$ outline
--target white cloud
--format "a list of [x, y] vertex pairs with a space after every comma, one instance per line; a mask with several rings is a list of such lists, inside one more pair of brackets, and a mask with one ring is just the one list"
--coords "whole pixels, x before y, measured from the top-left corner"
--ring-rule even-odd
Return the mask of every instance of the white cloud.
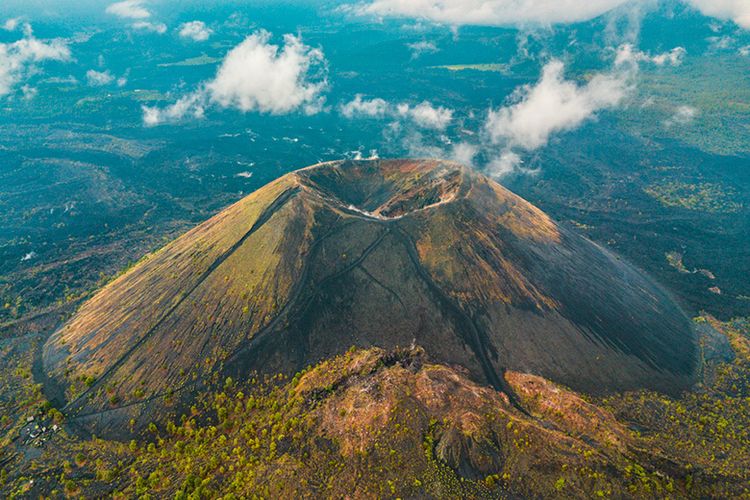
[[[162, 109], [157, 107], [142, 106], [143, 115], [142, 117], [144, 126], [150, 127], [157, 126], [167, 121], [166, 109]], [[180, 115], [176, 119], [182, 118]]]
[[176, 121], [186, 116], [201, 117], [209, 105], [235, 109], [245, 112], [257, 112], [275, 114], [284, 114], [300, 110], [309, 114], [320, 112], [325, 100], [322, 94], [327, 87], [327, 72], [325, 56], [320, 49], [308, 47], [295, 35], [285, 35], [283, 47], [271, 43], [271, 34], [265, 31], [259, 31], [249, 36], [226, 55], [213, 80], [204, 83], [194, 92], [182, 98], [172, 105], [164, 109], [144, 107], [144, 124], [152, 126], [168, 121]]
[[86, 79], [89, 86], [104, 86], [109, 84], [113, 82], [115, 78], [108, 70], [102, 72], [91, 69], [86, 74]]
[[[234, 107], [244, 112], [257, 111], [275, 114], [288, 113], [304, 107], [307, 112], [317, 112], [322, 105], [320, 94], [327, 86], [327, 80], [321, 71], [325, 71], [325, 59], [322, 51], [303, 44], [300, 38], [289, 34], [285, 35], [283, 48], [270, 43], [271, 33], [260, 31], [248, 37], [228, 53], [218, 71], [215, 79], [206, 85], [213, 101], [224, 107]], [[317, 70], [319, 75], [310, 75]]]
[[451, 158], [455, 161], [463, 165], [472, 166], [475, 158], [479, 151], [479, 149], [476, 145], [464, 142], [462, 142], [454, 145], [451, 154]]
[[125, 19], [134, 20], [130, 27], [135, 30], [160, 34], [166, 33], [167, 27], [164, 23], [147, 21], [152, 15], [150, 11], [145, 5], [147, 3], [143, 0], [124, 0], [110, 5], [105, 9], [106, 13]]
[[678, 66], [682, 63], [684, 58], [687, 53], [683, 47], [676, 47], [669, 51], [652, 56], [635, 48], [632, 44], [625, 44], [620, 46], [616, 54], [615, 65], [620, 66], [625, 64], [629, 64], [643, 62], [649, 62], [661, 66], [667, 65]]
[[732, 20], [741, 27], [746, 29], [750, 29], [750, 1], [746, 0], [685, 0], [691, 5], [705, 15], [724, 20]]
[[407, 104], [401, 104], [397, 106], [397, 110], [400, 115], [411, 118], [419, 127], [438, 130], [443, 130], [449, 125], [452, 120], [453, 114], [453, 110], [441, 106], [436, 107], [427, 101], [423, 102], [413, 107]]
[[[535, 173], [539, 170], [523, 166], [522, 153], [533, 151], [545, 146], [554, 134], [574, 130], [587, 121], [595, 118], [600, 111], [614, 108], [622, 104], [635, 88], [638, 73], [642, 64], [679, 66], [687, 53], [684, 48], [678, 47], [666, 52], [654, 55], [639, 50], [631, 44], [624, 44], [613, 51], [613, 65], [611, 70], [590, 75], [586, 83], [578, 83], [564, 78], [565, 65], [559, 60], [551, 60], [543, 68], [541, 78], [535, 83], [519, 87], [512, 95], [510, 104], [499, 109], [489, 109], [484, 126], [484, 132], [480, 137], [480, 145], [491, 159], [487, 167], [493, 175], [502, 176], [512, 172]], [[695, 109], [684, 106], [676, 109], [674, 116], [664, 122], [665, 126], [689, 123], [697, 113]]]
[[28, 261], [36, 257], [37, 256], [36, 252], [32, 251], [23, 256], [21, 259], [22, 262]]
[[66, 84], [71, 85], [75, 85], [79, 83], [77, 79], [72, 75], [65, 77], [51, 77], [41, 80], [43, 83], [62, 85]]
[[22, 86], [21, 89], [23, 99], [29, 101], [35, 98], [38, 92], [38, 89], [27, 84]]
[[364, 156], [363, 149], [361, 146], [360, 149], [344, 153], [343, 156], [348, 159], [351, 159], [357, 161], [365, 159], [370, 160], [375, 160], [379, 158], [378, 150], [374, 149], [370, 149], [367, 157]]
[[126, 19], [145, 19], [150, 17], [151, 13], [144, 5], [144, 0], [126, 0], [118, 2], [109, 5], [104, 12]]
[[24, 38], [12, 43], [0, 43], [0, 96], [10, 94], [18, 83], [38, 71], [37, 64], [46, 61], [69, 61], [71, 57], [70, 51], [65, 41], [60, 39], [45, 41], [40, 40], [34, 37], [29, 26], [24, 32]]
[[[523, 167], [522, 151], [533, 151], [546, 145], [553, 134], [574, 130], [597, 115], [601, 110], [614, 108], [621, 104], [634, 88], [639, 67], [643, 62], [660, 66], [681, 64], [686, 52], [684, 48], [678, 47], [658, 55], [651, 55], [641, 51], [630, 44], [624, 44], [617, 49], [614, 55], [614, 65], [610, 71], [592, 75], [584, 85], [564, 78], [565, 65], [560, 61], [554, 59], [545, 65], [538, 83], [519, 87], [513, 94], [512, 103], [499, 109], [489, 109], [485, 123], [482, 144], [493, 157], [488, 166], [489, 170], [497, 176], [520, 171], [532, 174], [537, 171]], [[689, 123], [698, 111], [683, 105], [675, 110], [675, 115], [665, 122], [665, 126]]]
[[347, 118], [364, 117], [383, 117], [390, 111], [390, 105], [384, 100], [380, 98], [376, 98], [368, 100], [363, 98], [362, 94], [357, 94], [353, 100], [340, 106], [340, 113]]
[[750, 45], [746, 45], [748, 46], [744, 46], [738, 49], [739, 54], [745, 57], [746, 57], [750, 56]]
[[409, 48], [411, 52], [413, 60], [417, 58], [423, 54], [428, 53], [435, 53], [439, 51], [437, 47], [433, 42], [425, 41], [419, 41], [421, 42], [409, 43], [407, 44], [407, 48]]
[[627, 93], [628, 87], [626, 80], [621, 75], [611, 74], [595, 74], [587, 84], [580, 86], [573, 82], [564, 79], [564, 64], [558, 60], [553, 60], [544, 66], [541, 78], [534, 86], [526, 85], [517, 90], [515, 95], [518, 102], [509, 106], [489, 111], [485, 125], [485, 129], [493, 143], [533, 150], [546, 145], [551, 134], [574, 129], [593, 116], [599, 110], [613, 107], [620, 103]]
[[168, 27], [163, 23], [154, 23], [146, 21], [139, 21], [132, 24], [131, 27], [134, 29], [142, 31], [152, 32], [160, 35], [166, 33]]
[[[428, 101], [424, 101], [414, 106], [408, 103], [392, 104], [381, 98], [365, 99], [358, 93], [353, 100], [341, 105], [338, 110], [345, 118], [380, 118], [389, 117], [397, 119], [408, 119], [420, 128], [438, 130], [443, 130], [451, 123], [453, 116], [453, 110], [440, 106], [435, 106]], [[397, 121], [390, 127], [394, 130], [400, 129], [400, 125]]]
[[203, 21], [193, 21], [191, 22], [187, 22], [182, 24], [179, 29], [179, 35], [183, 38], [188, 38], [197, 41], [204, 41], [208, 39], [213, 32], [210, 28], [209, 29]]
[[[643, 5], [649, 3], [639, 0], [363, 0], [347, 9], [361, 15], [373, 15], [381, 17], [395, 17], [419, 19], [456, 26], [471, 25], [498, 26], [569, 23], [587, 21], [607, 13], [621, 6], [633, 7], [636, 11]], [[725, 20], [732, 20], [744, 29], [750, 29], [750, 0], [682, 0], [707, 16]]]
[[662, 53], [655, 56], [651, 56], [650, 61], [660, 66], [667, 64], [674, 66], [678, 66], [682, 64], [684, 58], [687, 53], [686, 49], [682, 47], [675, 47], [671, 51]]
[[523, 162], [523, 161], [519, 154], [510, 149], [506, 149], [497, 157], [492, 159], [488, 165], [488, 169], [493, 176], [502, 177], [519, 170]]
[[2, 25], [2, 29], [6, 30], [7, 31], [14, 31], [18, 26], [20, 22], [20, 18], [13, 18], [6, 20]]
[[143, 121], [145, 126], [156, 126], [166, 122], [171, 122], [180, 120], [187, 116], [191, 116], [199, 119], [203, 117], [205, 112], [205, 99], [202, 93], [197, 92], [180, 98], [177, 102], [165, 108], [151, 107], [143, 106]]
[[730, 48], [734, 45], [736, 41], [733, 37], [724, 35], [726, 36], [717, 36], [709, 37], [706, 39], [709, 43], [711, 48], [717, 50], [725, 50]]
[[631, 90], [638, 67], [636, 59], [606, 72], [593, 75], [584, 85], [564, 79], [564, 65], [556, 60], [546, 65], [538, 82], [520, 87], [513, 95], [514, 102], [503, 108], [488, 110], [482, 133], [476, 135], [467, 129], [462, 132], [470, 139], [455, 143], [445, 134], [426, 134], [425, 129], [443, 131], [453, 120], [452, 110], [425, 102], [415, 105], [407, 103], [391, 103], [381, 98], [366, 98], [359, 94], [353, 99], [339, 106], [340, 114], [347, 118], [375, 118], [392, 120], [384, 129], [384, 140], [397, 142], [412, 156], [447, 157], [466, 165], [474, 165], [479, 157], [491, 175], [502, 176], [513, 172], [534, 175], [539, 169], [524, 166], [523, 154], [545, 146], [553, 134], [574, 129], [594, 117], [600, 110], [615, 107], [623, 102]]
[[[118, 87], [122, 87], [126, 85], [128, 80], [129, 68], [122, 76], [117, 77], [110, 71], [105, 69], [101, 71], [92, 69], [86, 72], [86, 80], [88, 85], [94, 87], [111, 85], [114, 82]], [[103, 67], [105, 63], [104, 58], [100, 55], [98, 59], [99, 66]]]
[[677, 125], [686, 125], [690, 123], [694, 120], [698, 113], [697, 109], [691, 106], [683, 105], [676, 108], [673, 116], [669, 119], [665, 120], [664, 125], [667, 129]]
[[368, 3], [359, 5], [353, 9], [360, 14], [368, 14], [387, 17], [404, 17], [430, 20], [434, 22], [455, 25], [477, 25], [498, 26], [528, 24], [548, 24], [577, 22], [593, 19], [633, 0], [451, 0], [373, 0]]

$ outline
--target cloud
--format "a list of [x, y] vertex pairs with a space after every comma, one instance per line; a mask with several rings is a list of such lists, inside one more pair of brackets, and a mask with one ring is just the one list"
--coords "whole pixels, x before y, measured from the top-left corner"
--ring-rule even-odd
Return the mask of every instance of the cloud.
[[745, 29], [750, 29], [750, 1], [746, 0], [686, 0], [688, 4], [699, 10], [704, 15], [724, 20], [733, 20], [736, 24]]
[[88, 85], [94, 87], [109, 85], [114, 82], [120, 87], [122, 87], [127, 84], [127, 76], [124, 76], [117, 78], [108, 70], [102, 71], [92, 69], [86, 72], [86, 80]]
[[[284, 114], [303, 108], [310, 112], [318, 111], [322, 104], [320, 94], [327, 86], [327, 79], [320, 71], [325, 71], [325, 59], [322, 51], [303, 44], [300, 38], [289, 34], [285, 35], [283, 48], [270, 43], [271, 33], [260, 31], [248, 37], [228, 53], [218, 71], [215, 79], [206, 85], [213, 101], [226, 108], [236, 108], [244, 112], [257, 111], [274, 114]], [[315, 70], [319, 71], [319, 75], [311, 75]]]
[[[523, 168], [522, 151], [530, 152], [547, 145], [553, 134], [574, 130], [603, 110], [615, 108], [622, 103], [635, 87], [636, 77], [642, 63], [677, 66], [681, 64], [686, 53], [685, 48], [677, 47], [665, 53], [653, 55], [640, 51], [631, 44], [623, 44], [615, 51], [613, 69], [592, 75], [584, 85], [564, 78], [565, 64], [558, 60], [552, 60], [543, 67], [541, 77], [535, 84], [520, 86], [512, 95], [512, 103], [502, 108], [489, 110], [484, 124], [483, 145], [493, 158], [489, 165], [489, 171], [498, 176], [517, 171], [532, 173], [536, 171]], [[695, 109], [684, 106], [677, 109], [675, 115], [666, 122], [666, 126], [688, 123], [696, 114]]]
[[118, 2], [109, 5], [104, 12], [126, 19], [145, 19], [150, 17], [151, 13], [144, 5], [144, 0], [126, 0]]
[[357, 161], [365, 159], [370, 160], [375, 160], [379, 158], [378, 150], [374, 149], [370, 149], [367, 157], [365, 157], [363, 151], [364, 147], [361, 147], [357, 150], [350, 151], [344, 153], [343, 156], [345, 158]]
[[686, 49], [682, 47], [676, 47], [670, 51], [653, 56], [650, 57], [650, 61], [659, 66], [667, 64], [674, 66], [678, 66], [682, 64], [684, 58], [687, 53]]
[[406, 47], [410, 49], [412, 55], [412, 59], [415, 59], [426, 53], [435, 53], [439, 51], [437, 47], [433, 42], [425, 41], [419, 41], [421, 42], [408, 43]]
[[72, 56], [65, 40], [59, 39], [44, 41], [35, 38], [29, 26], [24, 32], [24, 38], [12, 43], [0, 43], [0, 96], [10, 94], [16, 85], [26, 78], [32, 75], [38, 71], [37, 64], [47, 61], [69, 61]]
[[585, 122], [594, 118], [599, 111], [616, 107], [623, 101], [632, 89], [632, 80], [638, 69], [638, 58], [631, 58], [614, 65], [612, 71], [594, 74], [584, 85], [564, 78], [565, 64], [558, 60], [552, 60], [543, 67], [541, 77], [535, 84], [523, 85], [512, 94], [512, 103], [502, 108], [489, 110], [484, 124], [483, 137], [484, 146], [491, 156], [488, 168], [493, 175], [502, 176], [512, 172], [533, 173], [537, 171], [525, 168], [519, 150], [530, 152], [547, 145], [552, 134], [574, 130]]
[[28, 101], [33, 100], [36, 96], [38, 92], [38, 89], [27, 84], [22, 86], [21, 89], [23, 99]]
[[[594, 119], [601, 111], [622, 105], [633, 90], [640, 64], [678, 64], [680, 51], [676, 50], [654, 56], [643, 53], [632, 48], [621, 47], [613, 56], [628, 52], [632, 57], [620, 56], [620, 60], [610, 70], [590, 75], [586, 83], [565, 79], [565, 65], [557, 60], [550, 61], [543, 68], [540, 78], [534, 83], [519, 87], [511, 96], [510, 103], [503, 107], [488, 109], [480, 134], [465, 130], [466, 140], [455, 144], [446, 134], [426, 134], [425, 130], [444, 131], [453, 120], [453, 110], [426, 102], [415, 105], [407, 103], [392, 103], [380, 98], [366, 98], [360, 94], [338, 107], [341, 115], [349, 119], [362, 118], [389, 119], [393, 121], [383, 128], [386, 141], [397, 141], [411, 155], [448, 157], [467, 165], [484, 165], [491, 174], [499, 177], [511, 173], [536, 174], [538, 169], [524, 166], [524, 154], [546, 146], [554, 134], [574, 130], [587, 121]], [[678, 116], [684, 121], [685, 111]]]
[[625, 64], [629, 64], [643, 62], [648, 62], [660, 66], [669, 65], [674, 66], [678, 66], [682, 63], [687, 51], [682, 47], [677, 47], [667, 52], [652, 56], [635, 48], [632, 44], [623, 44], [617, 51], [615, 65], [620, 66]]
[[[581, 22], [593, 19], [622, 6], [627, 7], [629, 11], [636, 12], [643, 6], [650, 3], [638, 0], [431, 0], [368, 0], [349, 6], [348, 10], [360, 15], [373, 15], [381, 17], [389, 17], [422, 19], [438, 23], [456, 26], [467, 25], [494, 26], [543, 25]], [[704, 15], [724, 20], [731, 20], [743, 28], [750, 29], [750, 0], [681, 0], [699, 11]]]
[[91, 69], [86, 74], [86, 79], [89, 86], [104, 86], [109, 84], [113, 82], [115, 78], [108, 70], [102, 72]]
[[205, 41], [210, 37], [213, 31], [207, 27], [205, 23], [201, 21], [194, 21], [188, 22], [182, 24], [179, 29], [179, 36], [183, 38], [188, 38], [197, 41]]
[[[353, 100], [339, 106], [340, 113], [345, 117], [350, 119], [357, 118], [381, 118], [388, 117], [398, 119], [408, 119], [420, 128], [438, 130], [444, 130], [451, 123], [453, 116], [453, 110], [440, 106], [435, 106], [428, 101], [424, 101], [414, 106], [407, 103], [392, 104], [381, 98], [364, 99], [362, 94], [357, 94]], [[397, 123], [390, 128], [399, 128]]]
[[738, 49], [739, 54], [742, 56], [746, 57], [750, 56], [750, 45], [746, 45], [748, 46], [744, 46]]
[[369, 100], [364, 99], [362, 94], [357, 94], [353, 100], [340, 106], [340, 111], [343, 116], [347, 118], [366, 117], [383, 117], [390, 112], [390, 105], [384, 100], [380, 98], [376, 98]]
[[353, 8], [356, 13], [388, 17], [402, 17], [424, 19], [439, 23], [454, 25], [471, 25], [504, 26], [510, 25], [571, 23], [593, 19], [631, 1], [632, 0], [590, 0], [586, 1], [576, 0], [373, 0], [368, 3], [360, 4]]
[[13, 31], [17, 28], [20, 23], [20, 18], [13, 18], [6, 20], [2, 25], [2, 29], [6, 30], [7, 31]]
[[435, 107], [427, 101], [423, 102], [413, 107], [407, 104], [401, 104], [397, 106], [398, 115], [408, 117], [414, 121], [419, 127], [438, 130], [444, 130], [452, 120], [453, 114], [453, 110], [441, 106]]
[[736, 41], [733, 37], [729, 36], [713, 36], [706, 39], [709, 43], [711, 49], [718, 50], [725, 50], [730, 48], [734, 45]]
[[140, 21], [132, 24], [131, 26], [133, 29], [155, 33], [160, 35], [166, 33], [168, 27], [163, 23], [156, 23], [145, 21]]
[[25, 254], [21, 259], [22, 262], [28, 261], [36, 257], [37, 256], [36, 252], [32, 251], [30, 252]]
[[150, 11], [145, 6], [146, 2], [143, 0], [126, 0], [114, 3], [108, 6], [104, 12], [121, 18], [135, 21], [130, 26], [132, 29], [159, 34], [163, 34], [167, 32], [167, 27], [164, 23], [147, 21], [152, 15]]
[[623, 76], [612, 74], [595, 74], [587, 84], [580, 86], [574, 82], [564, 79], [564, 64], [558, 60], [553, 60], [544, 66], [541, 78], [535, 85], [525, 85], [515, 92], [517, 102], [509, 106], [488, 112], [485, 128], [492, 142], [498, 144], [502, 143], [512, 148], [518, 147], [529, 151], [545, 146], [553, 133], [575, 129], [585, 121], [594, 116], [597, 111], [615, 106], [621, 102], [627, 93], [628, 86]]
[[462, 142], [454, 145], [451, 154], [451, 159], [463, 165], [472, 166], [475, 158], [479, 151], [479, 149], [476, 145], [464, 142]]
[[692, 122], [698, 114], [698, 110], [692, 106], [683, 105], [676, 108], [672, 117], [664, 121], [664, 125], [667, 129], [677, 125], [686, 125]]
[[51, 77], [41, 80], [42, 82], [50, 84], [63, 85], [67, 84], [68, 85], [75, 85], [79, 83], [77, 79], [72, 75], [65, 77]]
[[497, 177], [502, 177], [520, 170], [522, 170], [523, 161], [519, 154], [510, 149], [504, 149], [498, 157], [492, 159], [488, 165], [488, 169], [491, 173], [493, 175]]
[[212, 105], [247, 112], [257, 112], [273, 114], [285, 114], [297, 111], [313, 114], [322, 110], [325, 99], [323, 93], [327, 87], [327, 64], [322, 50], [305, 45], [299, 37], [288, 34], [283, 37], [283, 46], [271, 43], [271, 34], [265, 31], [258, 31], [229, 51], [218, 69], [214, 79], [203, 83], [195, 92], [183, 97], [174, 104], [164, 109], [143, 107], [144, 124], [151, 126], [170, 121], [175, 121], [187, 116], [202, 117], [206, 109]]
[[180, 120], [187, 116], [191, 116], [198, 119], [203, 117], [205, 112], [205, 96], [201, 93], [197, 92], [180, 98], [177, 102], [165, 108], [151, 107], [143, 106], [143, 121], [145, 126], [156, 126], [168, 122], [172, 122]]

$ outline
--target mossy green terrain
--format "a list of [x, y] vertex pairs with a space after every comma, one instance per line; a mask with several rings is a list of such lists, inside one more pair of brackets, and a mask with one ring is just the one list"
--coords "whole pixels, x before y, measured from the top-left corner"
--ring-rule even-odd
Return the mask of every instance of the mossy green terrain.
[[739, 212], [744, 206], [739, 202], [735, 201], [736, 193], [717, 184], [705, 183], [693, 184], [675, 181], [671, 181], [651, 185], [645, 188], [645, 192], [667, 207], [674, 207], [716, 213], [732, 213]]
[[442, 69], [453, 72], [466, 71], [495, 72], [506, 74], [510, 74], [510, 67], [508, 64], [492, 63], [485, 63], [481, 64], [464, 64], [446, 65], [434, 66], [435, 69]]
[[[675, 139], [705, 151], [721, 155], [742, 155], [748, 152], [747, 131], [750, 106], [750, 91], [746, 83], [747, 58], [736, 54], [716, 54], [698, 61], [688, 57], [680, 67], [668, 67], [654, 68], [643, 71], [640, 77], [639, 90], [642, 105], [634, 106], [618, 113], [625, 129], [637, 136]], [[679, 116], [679, 109], [690, 109], [690, 114]]]

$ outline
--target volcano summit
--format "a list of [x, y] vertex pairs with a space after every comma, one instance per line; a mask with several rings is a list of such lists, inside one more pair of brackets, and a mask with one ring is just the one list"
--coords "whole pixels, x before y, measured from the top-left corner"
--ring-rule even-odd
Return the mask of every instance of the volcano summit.
[[454, 163], [435, 160], [374, 160], [324, 163], [290, 173], [241, 200], [148, 257], [95, 295], [45, 345], [43, 359], [48, 386], [70, 416], [101, 433], [115, 432], [133, 417], [139, 427], [189, 400], [197, 387], [216, 376], [247, 377], [251, 371], [292, 373], [355, 345], [363, 347], [420, 344], [432, 359], [465, 368], [472, 379], [511, 393], [503, 377], [506, 370], [540, 375], [579, 390], [597, 392], [642, 388], [674, 392], [691, 386], [698, 366], [698, 346], [689, 321], [668, 294], [645, 274], [598, 245], [553, 222], [547, 215], [490, 179]]

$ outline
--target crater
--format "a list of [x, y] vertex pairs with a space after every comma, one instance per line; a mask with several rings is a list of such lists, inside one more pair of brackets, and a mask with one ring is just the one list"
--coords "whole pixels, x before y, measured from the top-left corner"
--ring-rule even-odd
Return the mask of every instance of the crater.
[[455, 163], [434, 161], [388, 160], [386, 161], [347, 161], [335, 165], [323, 164], [303, 170], [298, 173], [306, 183], [333, 201], [349, 210], [374, 218], [384, 220], [401, 218], [411, 213], [453, 201], [460, 196], [465, 178], [464, 167]]

